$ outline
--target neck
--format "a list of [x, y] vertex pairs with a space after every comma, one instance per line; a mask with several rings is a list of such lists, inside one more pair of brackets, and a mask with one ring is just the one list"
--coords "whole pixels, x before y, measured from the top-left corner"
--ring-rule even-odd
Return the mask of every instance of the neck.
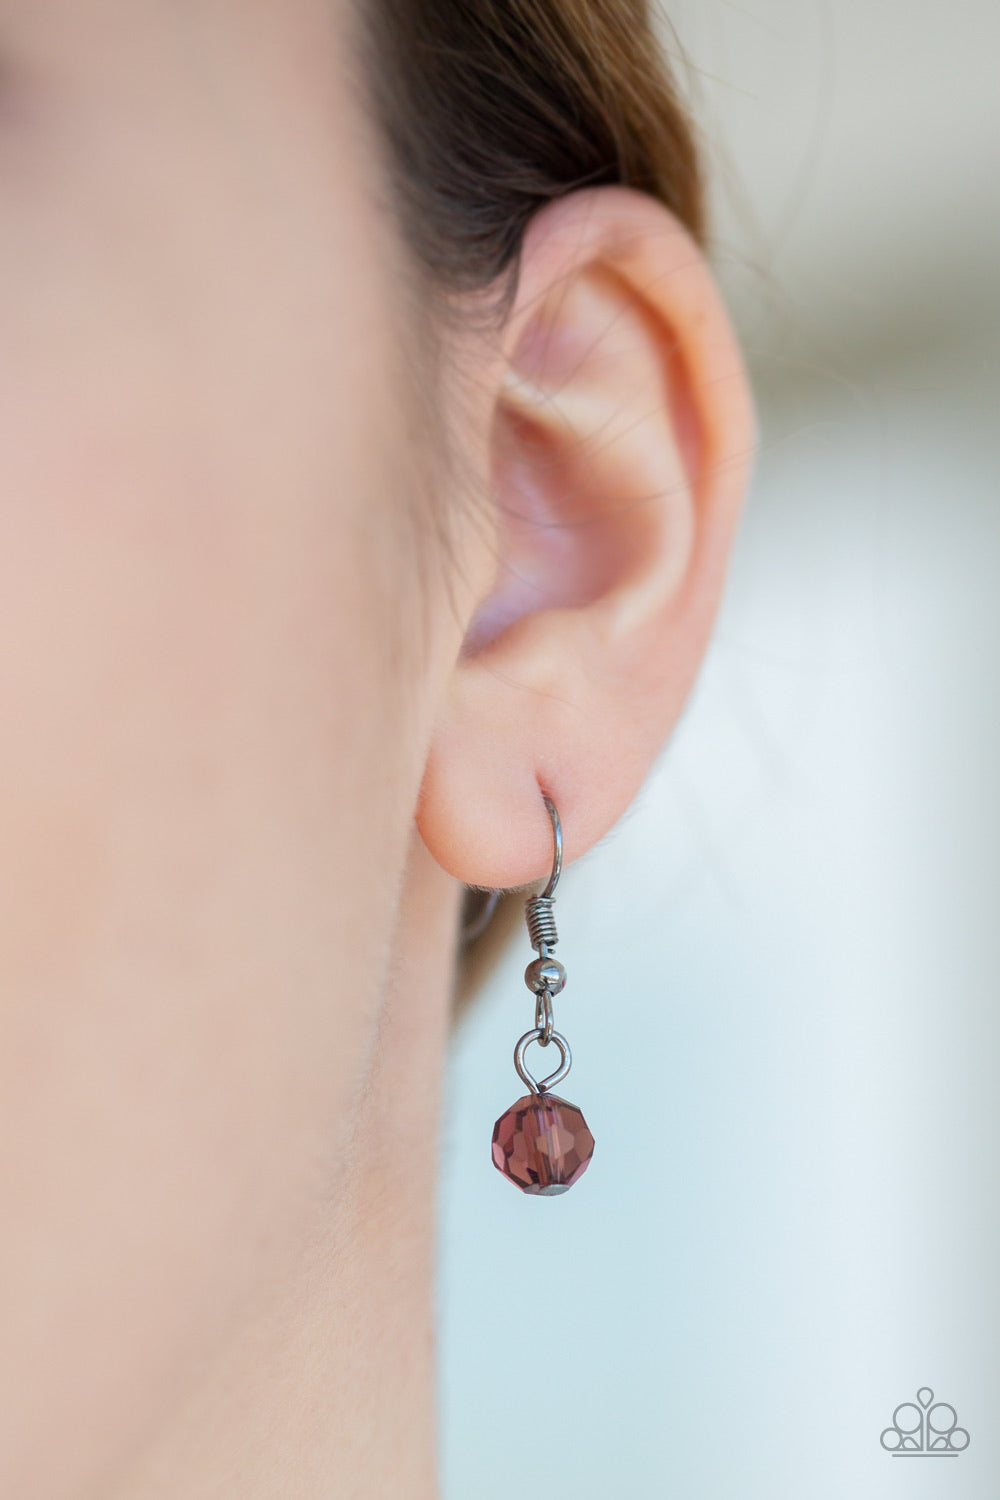
[[180, 1495], [216, 1500], [304, 1500], [391, 1497], [395, 1500], [433, 1500], [437, 1494], [434, 1332], [433, 1328], [435, 1197], [441, 1082], [449, 1022], [453, 959], [460, 887], [437, 866], [414, 834], [405, 876], [372, 1064], [361, 1092], [350, 1166], [333, 1199], [324, 1204], [317, 1233], [296, 1271], [270, 1293], [183, 1418], [134, 1482], [120, 1492], [123, 1500], [153, 1500]]

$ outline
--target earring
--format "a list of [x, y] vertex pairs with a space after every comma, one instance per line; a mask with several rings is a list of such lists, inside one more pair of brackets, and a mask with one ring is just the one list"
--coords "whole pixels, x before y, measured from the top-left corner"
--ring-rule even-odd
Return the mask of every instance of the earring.
[[[593, 1155], [594, 1139], [579, 1108], [549, 1091], [566, 1077], [573, 1061], [566, 1038], [554, 1028], [553, 997], [565, 987], [566, 970], [550, 953], [559, 941], [553, 912], [554, 894], [562, 868], [562, 829], [555, 803], [547, 796], [543, 797], [552, 825], [554, 848], [552, 871], [544, 891], [527, 899], [525, 908], [529, 939], [538, 956], [528, 964], [524, 980], [536, 998], [534, 1027], [519, 1038], [514, 1051], [514, 1067], [529, 1093], [516, 1101], [495, 1123], [492, 1140], [492, 1161], [507, 1179], [529, 1195], [555, 1195], [567, 1191], [584, 1173]], [[526, 1049], [535, 1042], [544, 1049], [553, 1043], [560, 1055], [559, 1066], [538, 1082], [525, 1062]]]

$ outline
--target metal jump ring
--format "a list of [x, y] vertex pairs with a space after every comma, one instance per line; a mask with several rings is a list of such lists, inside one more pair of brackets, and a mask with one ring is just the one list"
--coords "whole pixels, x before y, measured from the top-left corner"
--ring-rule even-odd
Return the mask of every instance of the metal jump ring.
[[545, 989], [536, 995], [535, 1020], [535, 1029], [541, 1031], [540, 1045], [546, 1046], [551, 1039], [554, 1028], [553, 998], [549, 990]]
[[542, 1028], [535, 1027], [520, 1038], [514, 1050], [514, 1063], [516, 1071], [524, 1084], [532, 1093], [541, 1094], [564, 1079], [570, 1070], [572, 1063], [571, 1051], [565, 1038], [558, 1032], [553, 1030], [549, 1038], [557, 1047], [561, 1055], [560, 1065], [550, 1074], [540, 1081], [536, 1081], [524, 1063], [524, 1054], [528, 1045], [535, 1041], [541, 1043], [544, 1035]]

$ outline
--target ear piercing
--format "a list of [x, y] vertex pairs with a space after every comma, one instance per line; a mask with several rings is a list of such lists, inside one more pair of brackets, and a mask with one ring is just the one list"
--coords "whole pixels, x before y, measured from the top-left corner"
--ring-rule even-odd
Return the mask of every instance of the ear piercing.
[[[525, 912], [530, 943], [538, 955], [525, 969], [525, 983], [535, 996], [535, 1025], [521, 1036], [514, 1049], [514, 1067], [529, 1092], [510, 1106], [495, 1123], [492, 1140], [492, 1162], [510, 1182], [528, 1194], [550, 1196], [565, 1192], [584, 1174], [593, 1153], [594, 1139], [579, 1108], [549, 1091], [566, 1077], [573, 1061], [567, 1040], [554, 1026], [553, 999], [566, 985], [566, 968], [551, 954], [558, 941], [554, 912], [554, 894], [562, 869], [562, 829], [555, 803], [547, 795], [543, 798], [552, 824], [554, 850], [551, 875], [543, 891], [526, 899]], [[536, 1042], [543, 1049], [554, 1044], [560, 1059], [558, 1065], [540, 1081], [535, 1078], [525, 1059], [527, 1049]]]

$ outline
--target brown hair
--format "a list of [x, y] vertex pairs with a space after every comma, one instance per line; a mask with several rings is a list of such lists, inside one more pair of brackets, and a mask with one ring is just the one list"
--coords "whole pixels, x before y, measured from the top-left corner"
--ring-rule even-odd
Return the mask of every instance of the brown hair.
[[406, 238], [435, 285], [456, 291], [481, 290], [515, 269], [526, 224], [541, 205], [582, 185], [621, 183], [652, 194], [669, 206], [700, 242], [704, 236], [704, 205], [697, 151], [691, 127], [655, 36], [648, 0], [362, 0], [369, 48], [368, 79], [386, 141]]

